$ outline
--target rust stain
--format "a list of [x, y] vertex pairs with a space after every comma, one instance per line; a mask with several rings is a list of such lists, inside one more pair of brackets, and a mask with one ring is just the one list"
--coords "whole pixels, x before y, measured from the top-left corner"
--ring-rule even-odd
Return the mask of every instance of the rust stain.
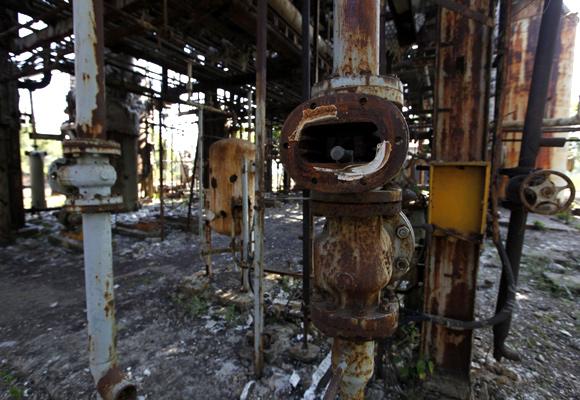
[[[516, 121], [524, 121], [525, 117], [536, 49], [539, 33], [543, 1], [535, 0], [523, 9], [514, 18], [511, 28], [511, 40], [509, 44], [509, 63], [506, 73], [504, 106], [502, 112], [504, 123]], [[571, 105], [571, 93], [575, 39], [578, 22], [578, 14], [567, 14], [562, 19], [559, 40], [557, 44], [552, 70], [544, 118], [566, 118], [572, 114]], [[546, 148], [541, 148], [537, 160], [536, 167], [547, 169], [565, 169], [566, 149]], [[518, 164], [520, 148], [520, 142], [505, 141], [504, 145], [505, 167], [514, 167]], [[521, 133], [509, 132], [504, 133], [506, 139], [521, 139]], [[558, 135], [545, 132], [544, 137], [553, 137]], [[506, 189], [504, 184], [502, 192]]]

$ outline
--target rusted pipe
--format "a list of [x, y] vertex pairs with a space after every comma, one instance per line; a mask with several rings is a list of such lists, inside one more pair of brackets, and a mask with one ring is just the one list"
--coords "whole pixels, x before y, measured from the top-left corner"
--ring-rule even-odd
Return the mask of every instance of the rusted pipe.
[[334, 0], [334, 28], [333, 73], [341, 76], [379, 74], [379, 35], [380, 1], [374, 0]]
[[266, 81], [267, 43], [267, 0], [258, 0], [258, 6], [256, 56], [256, 118], [255, 122], [256, 142], [255, 198], [255, 241], [254, 264], [254, 367], [256, 377], [261, 377], [263, 370], [263, 352], [264, 294], [263, 280], [264, 276], [264, 191], [265, 187], [264, 180], [264, 171], [266, 128]]
[[106, 139], [106, 120], [105, 89], [104, 54], [103, 2], [102, 0], [73, 1], [73, 9], [74, 17], [73, 24], [75, 40], [75, 56], [76, 124], [77, 138], [97, 138]]
[[111, 221], [110, 210], [123, 199], [111, 196], [111, 188], [116, 179], [116, 172], [109, 162], [109, 155], [120, 155], [120, 146], [115, 142], [106, 141], [106, 119], [103, 51], [104, 47], [103, 26], [103, 0], [73, 1], [73, 22], [75, 39], [76, 115], [76, 131], [79, 139], [63, 142], [63, 152], [68, 160], [57, 172], [59, 186], [72, 187], [75, 191], [67, 190], [67, 207], [81, 211], [83, 222], [83, 242], [89, 345], [90, 369], [97, 387], [97, 398], [101, 400], [134, 400], [137, 396], [135, 386], [127, 380], [118, 366], [116, 348], [116, 333], [112, 253]]
[[335, 338], [332, 347], [332, 367], [333, 375], [342, 377], [339, 386], [340, 400], [363, 400], [366, 385], [372, 376], [374, 371], [374, 359], [375, 341], [370, 341], [356, 342]]

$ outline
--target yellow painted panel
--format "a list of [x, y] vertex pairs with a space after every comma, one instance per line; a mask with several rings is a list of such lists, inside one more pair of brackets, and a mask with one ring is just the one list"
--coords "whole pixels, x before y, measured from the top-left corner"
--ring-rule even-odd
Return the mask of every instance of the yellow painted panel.
[[453, 162], [449, 163], [441, 162], [433, 162], [430, 167], [430, 190], [429, 213], [429, 223], [441, 228], [455, 231], [464, 235], [483, 234], [485, 226], [487, 207], [490, 168], [487, 162]]

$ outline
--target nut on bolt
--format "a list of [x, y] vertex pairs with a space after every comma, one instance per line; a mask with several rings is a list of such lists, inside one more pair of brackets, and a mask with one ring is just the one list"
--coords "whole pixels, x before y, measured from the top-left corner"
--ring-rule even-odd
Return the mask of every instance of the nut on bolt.
[[398, 270], [402, 270], [400, 271], [407, 270], [409, 267], [409, 261], [403, 258], [399, 258], [396, 261], [395, 266], [397, 269]]
[[407, 238], [410, 234], [411, 233], [409, 228], [403, 224], [396, 229], [396, 234], [398, 238], [403, 239]]

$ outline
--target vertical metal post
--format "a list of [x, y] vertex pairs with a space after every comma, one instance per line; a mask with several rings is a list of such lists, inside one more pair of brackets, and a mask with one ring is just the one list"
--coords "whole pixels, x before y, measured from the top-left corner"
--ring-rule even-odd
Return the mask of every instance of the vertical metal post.
[[[88, 0], [80, 2], [73, 2], [73, 21], [75, 40], [76, 111], [76, 130], [81, 142], [88, 142], [101, 151], [85, 151], [74, 141], [62, 144], [67, 154], [76, 154], [73, 171], [63, 171], [63, 177], [68, 177], [68, 182], [81, 189], [86, 206], [82, 207], [84, 259], [90, 360], [90, 370], [97, 385], [98, 399], [136, 399], [136, 390], [133, 384], [127, 382], [117, 365], [115, 313], [113, 282], [111, 225], [110, 212], [99, 212], [89, 206], [110, 194], [110, 189], [116, 178], [115, 171], [108, 162], [106, 135], [106, 119], [104, 69], [103, 0]], [[75, 199], [68, 199], [74, 204]], [[101, 182], [98, 186], [94, 181]]]
[[203, 179], [204, 169], [203, 132], [203, 107], [200, 106], [198, 109], [198, 135], [197, 150], [196, 150], [198, 157], [198, 195], [199, 199], [198, 210], [198, 232], [200, 239], [200, 243], [204, 243], [204, 234], [203, 230], [204, 226], [204, 192]]
[[242, 268], [242, 289], [247, 292], [250, 288], [249, 283], [249, 266], [250, 234], [249, 207], [249, 196], [248, 161], [244, 156], [243, 160], [242, 171]]
[[256, 59], [256, 121], [255, 125], [256, 139], [256, 160], [255, 183], [256, 187], [255, 202], [255, 214], [256, 218], [255, 233], [254, 277], [254, 365], [256, 377], [261, 377], [263, 370], [263, 299], [264, 293], [263, 282], [264, 268], [263, 264], [264, 252], [264, 169], [265, 151], [264, 147], [266, 132], [266, 88], [267, 26], [267, 0], [258, 0]]
[[320, 0], [315, 0], [313, 20], [314, 21], [313, 34], [312, 50], [314, 62], [314, 75], [313, 79], [315, 83], [319, 81], [319, 51], [318, 40], [320, 25]]
[[[435, 93], [434, 160], [442, 162], [461, 162], [482, 161], [486, 152], [489, 68], [491, 63], [489, 48], [492, 37], [492, 28], [479, 21], [467, 18], [463, 14], [440, 6], [438, 13]], [[474, 316], [477, 272], [481, 245], [480, 241], [465, 241], [443, 234], [433, 236], [429, 246], [426, 261], [424, 300], [424, 309], [428, 313], [464, 320], [472, 320]], [[453, 331], [441, 325], [425, 323], [422, 330], [421, 347], [422, 356], [434, 361], [437, 377], [429, 381], [429, 388], [439, 395], [461, 398], [470, 398], [470, 368], [472, 352], [472, 331]], [[488, 17], [493, 15], [493, 0], [468, 0], [463, 3], [471, 9], [486, 10]]]
[[[304, 190], [303, 195], [304, 199], [302, 203], [303, 207], [303, 221], [302, 225], [303, 235], [303, 301], [303, 348], [308, 348], [308, 335], [310, 326], [310, 300], [311, 282], [310, 282], [312, 263], [312, 215], [310, 207], [310, 190]], [[302, 98], [304, 102], [310, 98], [311, 86], [311, 64], [310, 41], [310, 0], [303, 0], [302, 5], [302, 77]], [[314, 42], [317, 42], [316, 37]]]
[[162, 82], [161, 95], [159, 101], [158, 108], [159, 130], [159, 171], [160, 175], [159, 182], [160, 190], [159, 188], [160, 212], [160, 232], [161, 240], [163, 241], [165, 237], [164, 214], [164, 154], [163, 131], [164, 126], [163, 109], [164, 95], [165, 97], [167, 86], [167, 69], [163, 66], [162, 73]]
[[[0, 79], [0, 108], [2, 112], [0, 126], [0, 243], [10, 242], [14, 238], [13, 230], [24, 226], [25, 218], [22, 194], [22, 175], [20, 153], [20, 115], [18, 107], [19, 101], [19, 94], [16, 80], [10, 80]], [[13, 75], [18, 71], [11, 61], [9, 51], [11, 42], [17, 35], [17, 29], [15, 31], [0, 38], [0, 76], [4, 77]], [[0, 7], [0, 31], [5, 32], [17, 24], [17, 13], [6, 7]]]
[[[562, 0], [551, 0], [546, 3], [541, 19], [538, 41], [527, 107], [518, 166], [522, 171], [526, 169], [530, 172], [535, 166], [536, 160], [540, 147], [540, 142], [542, 135], [542, 124], [556, 45], [556, 41], [559, 35], [562, 10]], [[527, 219], [527, 212], [523, 206], [519, 204], [513, 206], [511, 211], [506, 244], [506, 251], [512, 267], [512, 272], [517, 284]], [[494, 356], [498, 361], [503, 357], [514, 360], [519, 360], [519, 355], [504, 344], [508, 336], [511, 324], [511, 318], [493, 327], [494, 337]], [[510, 298], [506, 275], [502, 273], [496, 309], [502, 309]]]

